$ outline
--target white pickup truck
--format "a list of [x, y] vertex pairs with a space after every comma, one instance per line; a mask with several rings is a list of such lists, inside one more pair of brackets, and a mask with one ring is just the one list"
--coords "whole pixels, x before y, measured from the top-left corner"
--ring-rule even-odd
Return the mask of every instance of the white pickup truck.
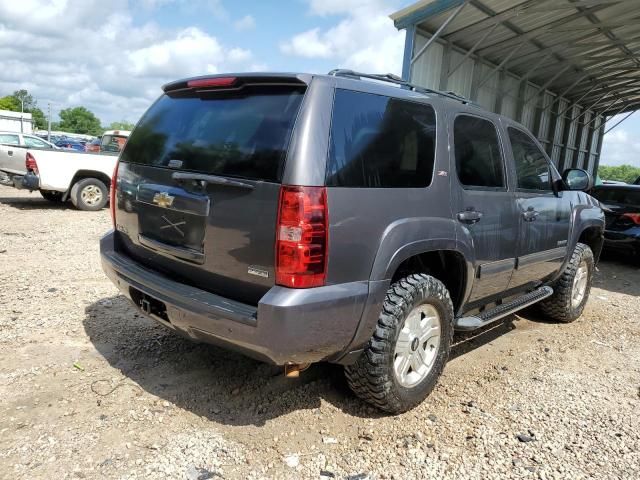
[[[94, 211], [102, 209], [108, 201], [110, 182], [118, 157], [118, 153], [87, 153], [63, 150], [45, 149], [36, 149], [14, 146], [13, 150], [26, 150], [18, 155], [16, 151], [11, 157], [0, 156], [0, 170], [9, 176], [14, 187], [31, 191], [38, 190], [45, 199], [54, 202], [65, 202], [70, 199], [77, 209]], [[21, 165], [17, 164], [14, 158], [25, 158]]]

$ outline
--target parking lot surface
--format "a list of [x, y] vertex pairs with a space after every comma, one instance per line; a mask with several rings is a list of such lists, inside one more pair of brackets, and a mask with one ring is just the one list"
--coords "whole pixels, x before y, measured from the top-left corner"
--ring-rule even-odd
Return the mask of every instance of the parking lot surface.
[[548, 324], [532, 309], [472, 338], [457, 338], [453, 356], [433, 394], [420, 407], [399, 416], [386, 416], [358, 401], [348, 389], [338, 366], [315, 364], [298, 379], [284, 379], [281, 370], [211, 346], [188, 342], [145, 318], [118, 293], [99, 268], [98, 239], [111, 225], [108, 210], [92, 213], [50, 203], [36, 194], [0, 187], [0, 478], [142, 478], [146, 479], [275, 478], [453, 478], [609, 478], [638, 479], [640, 467], [640, 269], [623, 258], [608, 258], [601, 262], [584, 316], [572, 324]]

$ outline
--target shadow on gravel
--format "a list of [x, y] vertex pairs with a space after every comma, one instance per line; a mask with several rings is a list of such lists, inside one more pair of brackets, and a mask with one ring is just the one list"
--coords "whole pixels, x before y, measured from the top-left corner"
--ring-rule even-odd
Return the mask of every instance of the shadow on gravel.
[[206, 344], [199, 344], [181, 337], [142, 315], [122, 295], [97, 301], [85, 308], [84, 328], [94, 346], [111, 365], [146, 391], [193, 413], [219, 423], [234, 425], [263, 425], [266, 421], [297, 410], [313, 410], [321, 406], [321, 398], [350, 415], [372, 417], [380, 416], [379, 412], [361, 402], [349, 391], [340, 366], [323, 363], [313, 365], [297, 379], [284, 378], [283, 368], [265, 364], [235, 353]]
[[516, 329], [513, 321], [516, 317], [512, 315], [496, 323], [472, 332], [463, 334], [461, 333], [454, 336], [452, 348], [450, 353], [449, 360], [452, 360], [460, 356], [482, 347], [502, 336]]
[[[297, 379], [284, 378], [282, 367], [271, 366], [235, 353], [206, 344], [198, 344], [181, 337], [142, 315], [122, 295], [97, 301], [85, 308], [84, 328], [94, 346], [111, 365], [146, 391], [193, 413], [219, 423], [234, 425], [263, 425], [267, 421], [297, 410], [316, 410], [323, 400], [350, 415], [369, 418], [378, 418], [385, 415], [357, 399], [349, 389], [340, 366], [326, 363], [314, 364]], [[476, 349], [515, 329], [512, 316], [505, 321], [470, 335], [455, 337], [451, 355], [452, 359]]]
[[27, 197], [0, 197], [0, 204], [6, 205], [21, 210], [63, 210], [74, 209], [70, 202], [58, 203], [51, 202], [43, 198], [39, 196]]
[[594, 287], [613, 292], [622, 293], [633, 296], [640, 296], [640, 259], [609, 252], [604, 252], [598, 265], [598, 270], [595, 275], [593, 285]]

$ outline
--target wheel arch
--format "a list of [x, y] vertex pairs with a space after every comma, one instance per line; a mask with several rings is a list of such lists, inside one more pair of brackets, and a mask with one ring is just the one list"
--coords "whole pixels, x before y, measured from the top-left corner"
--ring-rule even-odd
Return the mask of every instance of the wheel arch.
[[[442, 282], [449, 291], [451, 296], [455, 315], [459, 312], [468, 296], [472, 285], [473, 275], [473, 267], [472, 260], [467, 256], [465, 246], [450, 240], [437, 241], [433, 240], [411, 242], [398, 250], [390, 261], [382, 279], [372, 279], [369, 283], [369, 294], [357, 329], [351, 342], [333, 361], [343, 364], [353, 363], [358, 357], [362, 347], [368, 341], [375, 330], [379, 315], [389, 286], [401, 275], [407, 276], [413, 273], [425, 273], [433, 276]], [[448, 272], [449, 267], [452, 271]]]
[[446, 287], [451, 297], [455, 312], [459, 311], [465, 297], [466, 289], [468, 282], [469, 274], [465, 257], [460, 251], [453, 249], [439, 249], [437, 250], [429, 250], [413, 254], [408, 256], [401, 262], [397, 266], [391, 277], [391, 283], [412, 274], [423, 273], [434, 277], [441, 281]]
[[596, 264], [598, 263], [602, 250], [604, 242], [604, 238], [603, 236], [604, 230], [602, 226], [594, 225], [590, 225], [583, 228], [576, 242], [588, 245], [592, 250]]
[[97, 179], [104, 183], [108, 190], [110, 188], [111, 178], [103, 172], [92, 170], [78, 170], [75, 174], [70, 183], [69, 187], [68, 192], [70, 192], [74, 185], [80, 181], [84, 179], [91, 178]]
[[569, 253], [572, 252], [578, 242], [583, 243], [589, 246], [593, 252], [596, 263], [598, 262], [604, 242], [604, 235], [605, 223], [604, 214], [601, 208], [591, 205], [582, 205], [574, 209], [573, 224]]

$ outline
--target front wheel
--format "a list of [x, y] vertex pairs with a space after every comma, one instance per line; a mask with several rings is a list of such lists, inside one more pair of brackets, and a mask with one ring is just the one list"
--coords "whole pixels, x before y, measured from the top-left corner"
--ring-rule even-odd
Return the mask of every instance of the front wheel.
[[544, 315], [556, 321], [566, 323], [572, 322], [581, 316], [588, 299], [590, 292], [595, 264], [593, 253], [588, 245], [581, 243], [577, 243], [573, 253], [561, 276], [553, 285], [554, 291], [553, 295], [540, 302], [540, 307]]
[[100, 180], [93, 178], [87, 178], [77, 182], [72, 188], [70, 197], [75, 207], [81, 210], [92, 211], [96, 211], [102, 209], [108, 201], [108, 190], [105, 184]]
[[374, 333], [357, 362], [345, 368], [348, 384], [357, 396], [380, 409], [394, 414], [406, 411], [420, 403], [431, 393], [447, 361], [453, 334], [453, 308], [449, 293], [443, 283], [433, 277], [423, 274], [413, 274], [393, 283], [389, 289]]

